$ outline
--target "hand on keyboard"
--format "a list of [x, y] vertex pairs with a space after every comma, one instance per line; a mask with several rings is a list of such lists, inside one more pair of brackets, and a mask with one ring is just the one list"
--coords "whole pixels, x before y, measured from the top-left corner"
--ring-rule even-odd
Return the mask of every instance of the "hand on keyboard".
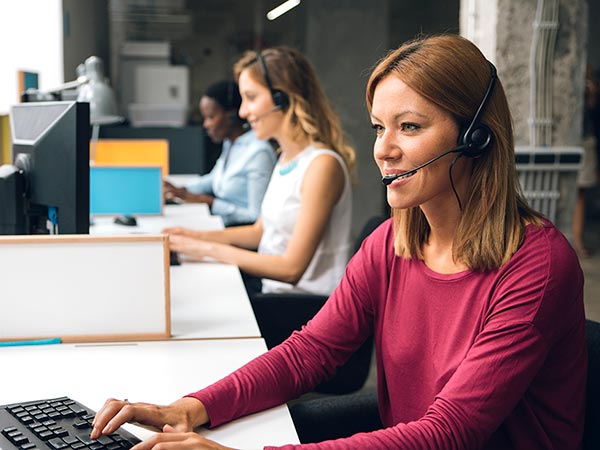
[[208, 422], [208, 417], [205, 409], [201, 402], [193, 398], [182, 398], [167, 406], [163, 406], [144, 403], [131, 403], [125, 400], [109, 399], [98, 412], [92, 424], [93, 429], [90, 436], [93, 440], [105, 434], [109, 434], [126, 422], [135, 422], [156, 428], [162, 431], [135, 447], [140, 450], [149, 450], [160, 444], [176, 444], [175, 448], [181, 449], [208, 450], [234, 450], [204, 438], [198, 434], [193, 432], [194, 428]]
[[161, 430], [168, 424], [178, 432], [186, 432], [191, 431], [196, 427], [208, 422], [208, 417], [202, 404], [194, 398], [182, 398], [171, 404], [166, 406], [155, 405], [146, 403], [131, 403], [125, 400], [109, 399], [97, 413], [92, 423], [92, 431], [90, 437], [96, 439], [103, 434], [109, 434], [127, 422], [135, 422]]

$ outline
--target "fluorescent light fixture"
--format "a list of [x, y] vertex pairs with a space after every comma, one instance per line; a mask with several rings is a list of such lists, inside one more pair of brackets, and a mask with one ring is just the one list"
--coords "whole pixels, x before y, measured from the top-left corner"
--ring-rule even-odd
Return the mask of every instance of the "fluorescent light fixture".
[[274, 20], [277, 18], [300, 4], [301, 0], [287, 0], [278, 6], [268, 12], [266, 16], [268, 20]]

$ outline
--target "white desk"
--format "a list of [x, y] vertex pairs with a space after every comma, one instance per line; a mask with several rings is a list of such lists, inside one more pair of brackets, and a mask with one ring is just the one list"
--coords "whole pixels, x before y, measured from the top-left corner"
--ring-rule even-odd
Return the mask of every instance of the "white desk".
[[208, 230], [218, 230], [223, 229], [223, 222], [221, 216], [214, 216], [210, 215], [210, 210], [206, 204], [184, 204], [180, 205], [165, 205], [162, 216], [136, 216], [137, 226], [127, 226], [114, 223], [114, 217], [110, 216], [95, 216], [93, 219], [93, 225], [90, 226], [90, 234], [97, 235], [111, 235], [139, 233], [149, 234], [161, 233], [164, 228], [176, 226], [181, 226], [186, 228]]
[[180, 266], [171, 266], [170, 274], [171, 294], [171, 332], [174, 339], [240, 338], [261, 337], [260, 332], [239, 271], [236, 266], [226, 264], [205, 262], [199, 263], [191, 263], [185, 262]]
[[[160, 404], [167, 404], [214, 382], [265, 351], [266, 347], [262, 339], [242, 339], [236, 340], [184, 341], [169, 341], [100, 345], [77, 345], [69, 344], [13, 347], [0, 347], [0, 366], [3, 370], [0, 386], [0, 403], [5, 404], [30, 400], [68, 396], [97, 411], [108, 397], [127, 398], [131, 401], [142, 401]], [[200, 429], [202, 434], [223, 444], [237, 448], [260, 448], [268, 444], [298, 443], [298, 438], [286, 406], [281, 406], [236, 421], [213, 430]], [[148, 437], [153, 433], [145, 429], [129, 424], [125, 427], [142, 439]]]
[[[238, 267], [231, 265], [207, 262], [185, 262], [180, 266], [170, 266], [171, 306], [172, 338], [187, 339], [257, 338], [261, 336]], [[112, 218], [95, 218], [96, 224], [90, 228], [90, 234], [158, 233], [166, 227], [179, 225], [197, 229], [223, 229], [223, 222], [219, 216], [211, 216], [207, 205], [203, 204], [165, 205], [165, 215], [160, 217], [138, 217], [138, 227], [129, 227], [114, 224]]]

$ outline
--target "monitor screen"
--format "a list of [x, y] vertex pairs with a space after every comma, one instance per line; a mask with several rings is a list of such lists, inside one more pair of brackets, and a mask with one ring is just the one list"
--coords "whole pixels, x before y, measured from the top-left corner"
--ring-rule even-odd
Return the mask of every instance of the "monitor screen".
[[90, 123], [89, 104], [74, 102], [34, 102], [16, 105], [11, 108], [10, 115], [13, 163], [10, 168], [0, 171], [0, 198], [7, 200], [0, 205], [0, 234], [89, 234], [89, 155]]

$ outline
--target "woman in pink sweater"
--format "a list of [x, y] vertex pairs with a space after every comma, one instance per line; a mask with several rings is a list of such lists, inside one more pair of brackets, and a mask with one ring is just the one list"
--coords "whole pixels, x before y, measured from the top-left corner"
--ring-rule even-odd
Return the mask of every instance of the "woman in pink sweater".
[[126, 421], [133, 420], [164, 429], [139, 447], [145, 449], [170, 442], [173, 448], [225, 448], [192, 432], [197, 425], [215, 426], [295, 398], [325, 380], [373, 333], [376, 344], [379, 411], [384, 428], [336, 440], [298, 446], [307, 449], [579, 449], [583, 431], [586, 362], [582, 274], [576, 255], [560, 231], [527, 206], [521, 194], [516, 175], [511, 117], [502, 87], [494, 68], [474, 45], [460, 36], [438, 36], [409, 42], [384, 57], [372, 73], [367, 86], [367, 105], [375, 133], [374, 156], [383, 177], [394, 218], [381, 225], [366, 241], [349, 264], [345, 276], [324, 307], [300, 332], [295, 332], [288, 340], [215, 384], [163, 407], [109, 400], [96, 417], [92, 437], [111, 432]]

